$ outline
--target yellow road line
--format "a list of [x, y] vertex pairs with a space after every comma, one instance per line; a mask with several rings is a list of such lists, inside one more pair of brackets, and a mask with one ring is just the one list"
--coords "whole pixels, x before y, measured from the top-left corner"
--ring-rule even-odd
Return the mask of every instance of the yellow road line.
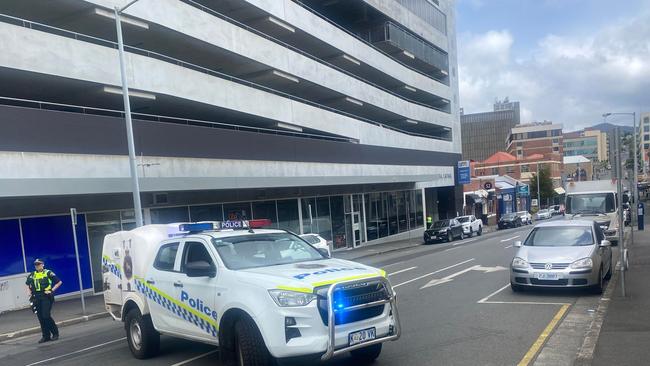
[[570, 306], [569, 303], [561, 306], [559, 310], [553, 318], [527, 352], [522, 359], [518, 364], [518, 366], [526, 366], [530, 364], [547, 340], [550, 335], [568, 310]]

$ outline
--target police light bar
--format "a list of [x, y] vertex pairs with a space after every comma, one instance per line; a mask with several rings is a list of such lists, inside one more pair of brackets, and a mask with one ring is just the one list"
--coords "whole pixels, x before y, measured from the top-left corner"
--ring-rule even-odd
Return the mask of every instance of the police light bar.
[[250, 229], [261, 228], [272, 226], [272, 221], [269, 219], [256, 219], [254, 220], [250, 220], [248, 221]]
[[197, 232], [204, 231], [215, 230], [214, 224], [211, 222], [206, 222], [202, 223], [191, 223], [181, 224], [178, 229], [182, 232]]

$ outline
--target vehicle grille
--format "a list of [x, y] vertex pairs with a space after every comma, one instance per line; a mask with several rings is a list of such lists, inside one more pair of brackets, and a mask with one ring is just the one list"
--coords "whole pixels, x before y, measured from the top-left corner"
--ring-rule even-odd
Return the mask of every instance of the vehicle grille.
[[531, 278], [530, 280], [533, 285], [557, 286], [566, 286], [568, 283], [568, 279], [552, 280], [542, 280]]
[[[569, 263], [552, 263], [552, 269], [558, 270], [559, 269], [565, 269], [571, 264]], [[530, 266], [534, 269], [545, 269], [545, 267], [546, 263], [530, 263]]]
[[[335, 301], [335, 305], [342, 304], [347, 307], [365, 304], [388, 299], [389, 294], [383, 283], [378, 281], [370, 281], [353, 288], [336, 290], [333, 294]], [[335, 324], [337, 325], [350, 323], [372, 318], [383, 314], [385, 304], [362, 309], [346, 311], [338, 311], [335, 315]], [[322, 320], [325, 325], [328, 325], [327, 294], [328, 287], [323, 287], [316, 290], [318, 297], [318, 309]]]

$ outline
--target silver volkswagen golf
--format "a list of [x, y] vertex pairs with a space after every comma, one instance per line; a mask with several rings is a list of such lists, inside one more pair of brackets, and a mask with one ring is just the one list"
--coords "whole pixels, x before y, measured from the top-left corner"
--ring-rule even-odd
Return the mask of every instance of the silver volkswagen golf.
[[610, 242], [606, 240], [600, 226], [589, 220], [580, 220], [566, 221], [562, 220], [547, 222], [536, 225], [523, 242], [516, 242], [517, 252], [511, 264], [510, 279], [512, 290], [516, 292], [528, 287], [592, 287], [596, 293], [602, 293], [604, 286], [604, 281], [610, 279], [612, 272], [612, 255]]

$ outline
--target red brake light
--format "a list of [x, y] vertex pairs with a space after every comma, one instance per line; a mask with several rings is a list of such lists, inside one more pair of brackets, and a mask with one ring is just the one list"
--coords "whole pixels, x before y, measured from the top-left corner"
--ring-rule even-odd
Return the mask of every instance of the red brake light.
[[264, 228], [267, 227], [272, 226], [272, 221], [269, 219], [255, 219], [253, 220], [249, 220], [248, 223], [249, 224], [249, 228], [254, 229]]

